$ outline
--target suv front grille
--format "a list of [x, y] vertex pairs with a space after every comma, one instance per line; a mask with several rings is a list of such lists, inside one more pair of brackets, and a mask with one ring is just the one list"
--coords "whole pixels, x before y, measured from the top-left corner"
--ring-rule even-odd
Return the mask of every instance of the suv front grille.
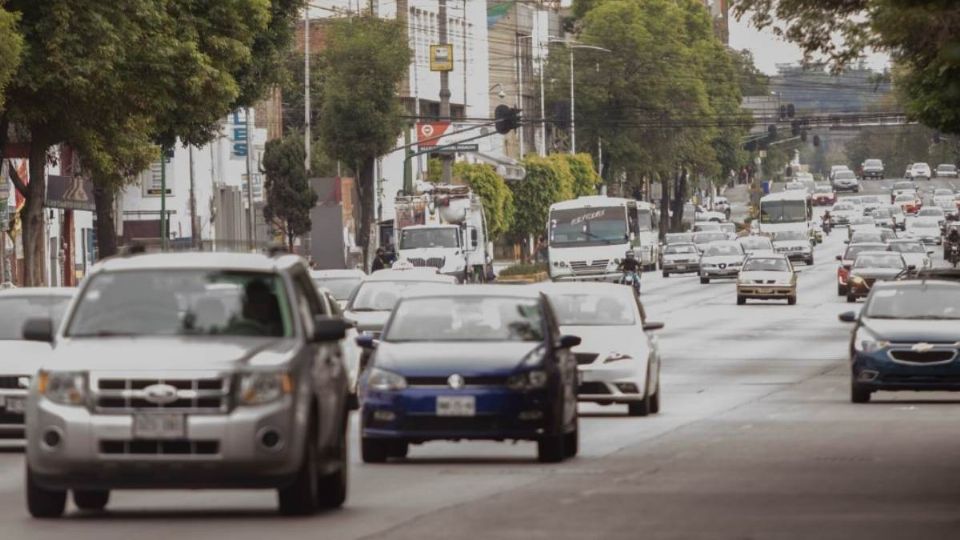
[[[505, 386], [508, 378], [503, 376], [464, 376], [465, 386]], [[414, 376], [406, 378], [409, 386], [429, 386], [436, 387], [440, 386], [445, 387], [449, 386], [448, 380], [450, 376]]]
[[[217, 377], [168, 379], [150, 378], [125, 378], [106, 377], [92, 380], [90, 385], [94, 388], [95, 408], [98, 412], [126, 412], [138, 410], [158, 410], [183, 411], [193, 413], [220, 413], [228, 411], [230, 404], [230, 379]], [[149, 400], [145, 390], [152, 385], [168, 385], [176, 389], [175, 399], [169, 403], [161, 404]]]
[[910, 349], [894, 349], [889, 352], [890, 357], [896, 361], [923, 364], [945, 363], [953, 361], [957, 355], [957, 351], [949, 349], [937, 349], [923, 352]]
[[160, 440], [145, 439], [141, 440], [100, 440], [100, 453], [108, 455], [136, 455], [140, 456], [191, 455], [215, 455], [219, 453], [219, 442], [214, 440]]
[[[2, 376], [0, 379], [0, 389], [18, 389], [23, 390], [29, 387], [30, 377], [28, 376]], [[21, 385], [19, 381], [23, 379], [26, 385]]]
[[445, 263], [445, 258], [436, 257], [427, 259], [421, 258], [408, 258], [407, 261], [415, 267], [433, 267], [439, 269], [443, 267]]

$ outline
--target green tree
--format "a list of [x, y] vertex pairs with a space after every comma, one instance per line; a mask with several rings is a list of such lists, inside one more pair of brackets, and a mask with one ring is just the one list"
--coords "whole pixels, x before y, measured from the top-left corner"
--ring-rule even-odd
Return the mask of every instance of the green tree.
[[593, 159], [590, 154], [584, 153], [572, 155], [570, 154], [554, 154], [565, 162], [572, 175], [572, 190], [574, 197], [593, 195], [597, 195], [597, 186], [602, 183], [602, 180], [595, 170]]
[[568, 166], [557, 166], [558, 160], [529, 154], [524, 160], [526, 175], [524, 179], [509, 184], [516, 206], [513, 225], [510, 231], [514, 238], [521, 239], [529, 235], [537, 236], [544, 233], [550, 205], [573, 198], [573, 178]]
[[5, 95], [3, 91], [18, 67], [23, 44], [23, 40], [17, 28], [18, 15], [4, 10], [5, 0], [0, 0], [0, 111], [3, 111]]
[[730, 52], [730, 58], [733, 63], [740, 86], [741, 94], [745, 96], [765, 96], [769, 95], [769, 82], [770, 78], [756, 67], [754, 58], [752, 53], [748, 48], [743, 50]]
[[907, 2], [896, 0], [739, 0], [734, 7], [737, 17], [749, 16], [753, 24], [759, 28], [769, 28], [799, 45], [808, 59], [818, 55], [825, 56], [836, 70], [840, 70], [872, 49], [891, 52], [897, 65], [894, 82], [903, 95], [906, 109], [924, 124], [951, 133], [960, 133], [960, 35], [956, 31], [956, 22], [960, 16], [960, 3], [941, 0], [919, 0]]
[[376, 158], [392, 148], [403, 128], [401, 104], [397, 98], [398, 84], [406, 73], [410, 58], [406, 28], [402, 21], [363, 17], [330, 20], [327, 48], [324, 52], [325, 82], [322, 110], [319, 123], [322, 141], [327, 154], [348, 164], [357, 172], [360, 198], [360, 226], [358, 241], [364, 250], [365, 260], [370, 261], [371, 225], [375, 218], [374, 209], [375, 186], [374, 165]]
[[313, 190], [306, 175], [304, 141], [303, 135], [294, 132], [278, 140], [269, 141], [266, 145], [261, 164], [261, 168], [266, 177], [265, 183], [266, 205], [263, 210], [266, 220], [276, 225], [287, 239], [288, 247], [292, 252], [295, 238], [307, 233], [311, 227], [310, 211], [317, 204], [318, 196]]
[[515, 210], [512, 192], [502, 177], [497, 174], [493, 166], [486, 164], [455, 163], [453, 173], [455, 178], [470, 186], [474, 193], [480, 197], [483, 205], [490, 238], [494, 240], [501, 238], [512, 226]]

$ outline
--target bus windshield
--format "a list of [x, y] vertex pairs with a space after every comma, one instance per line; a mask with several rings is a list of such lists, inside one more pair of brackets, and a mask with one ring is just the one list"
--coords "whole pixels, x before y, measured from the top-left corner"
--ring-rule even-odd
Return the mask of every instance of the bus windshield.
[[626, 211], [625, 207], [615, 207], [585, 208], [558, 210], [552, 211], [550, 215], [550, 246], [593, 245], [604, 245], [623, 244], [629, 240]]
[[783, 200], [775, 201], [761, 202], [761, 223], [768, 223], [772, 224], [781, 223], [790, 223], [805, 222], [807, 218], [806, 205], [804, 201], [800, 200]]

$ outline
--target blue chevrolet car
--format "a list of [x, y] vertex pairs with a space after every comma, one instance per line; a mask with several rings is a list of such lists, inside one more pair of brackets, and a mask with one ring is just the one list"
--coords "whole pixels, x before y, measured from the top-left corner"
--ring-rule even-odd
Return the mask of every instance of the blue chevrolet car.
[[535, 289], [519, 286], [489, 285], [481, 286], [437, 286], [412, 292], [398, 302], [379, 340], [362, 335], [357, 342], [372, 352], [369, 364], [360, 378], [361, 425], [361, 451], [364, 462], [375, 463], [406, 456], [410, 445], [435, 440], [520, 440], [537, 441], [539, 461], [556, 462], [578, 454], [577, 363], [570, 349], [581, 343], [578, 337], [560, 334], [551, 303]]
[[911, 280], [876, 283], [860, 312], [847, 312], [840, 315], [840, 321], [854, 323], [850, 344], [851, 372], [851, 401], [855, 403], [867, 403], [874, 391], [960, 391], [960, 282], [940, 279], [915, 279]]

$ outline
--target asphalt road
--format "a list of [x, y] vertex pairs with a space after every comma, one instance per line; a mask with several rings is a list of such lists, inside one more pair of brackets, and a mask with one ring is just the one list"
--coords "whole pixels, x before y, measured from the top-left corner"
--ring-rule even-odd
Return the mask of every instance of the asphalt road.
[[353, 444], [349, 500], [344, 509], [298, 520], [276, 516], [273, 492], [120, 491], [103, 514], [82, 514], [71, 507], [66, 518], [56, 521], [33, 521], [26, 513], [22, 488], [23, 456], [16, 451], [0, 453], [0, 536], [3, 540], [224, 538], [232, 540], [385, 538], [389, 539], [512, 538], [816, 539], [960, 538], [960, 436], [956, 427], [960, 406], [950, 394], [878, 394], [869, 405], [849, 404], [845, 353], [849, 331], [835, 316], [851, 307], [834, 293], [835, 259], [842, 247], [843, 230], [817, 248], [815, 266], [802, 269], [797, 306], [760, 302], [736, 307], [733, 283], [720, 281], [701, 286], [695, 277], [644, 275], [643, 296], [649, 318], [667, 323], [658, 337], [664, 359], [662, 413], [648, 418], [627, 418], [624, 407], [582, 406], [581, 455], [565, 464], [545, 466], [536, 462], [534, 444], [435, 443], [413, 448], [408, 461], [363, 466]]

